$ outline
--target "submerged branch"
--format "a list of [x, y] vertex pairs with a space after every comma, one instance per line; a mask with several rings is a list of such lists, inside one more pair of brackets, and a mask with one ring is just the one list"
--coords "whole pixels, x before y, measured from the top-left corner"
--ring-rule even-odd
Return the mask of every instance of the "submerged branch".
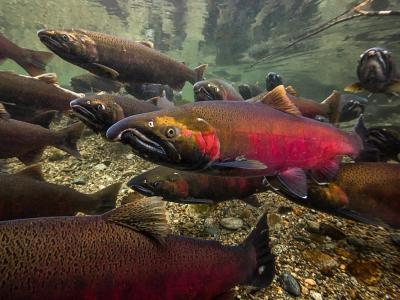
[[251, 68], [260, 63], [270, 58], [279, 53], [281, 54], [296, 45], [303, 41], [316, 35], [332, 27], [347, 21], [360, 17], [386, 16], [400, 15], [400, 11], [386, 10], [388, 11], [370, 11], [361, 9], [375, 0], [365, 0], [351, 9], [332, 19], [322, 24], [317, 28], [311, 32], [305, 33], [297, 38], [297, 39], [286, 46], [260, 59], [256, 62], [249, 66]]

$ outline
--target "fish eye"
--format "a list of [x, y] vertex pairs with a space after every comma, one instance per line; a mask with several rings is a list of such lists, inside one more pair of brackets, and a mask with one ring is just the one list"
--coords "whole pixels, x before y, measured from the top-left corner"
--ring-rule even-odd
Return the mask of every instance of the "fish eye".
[[154, 126], [154, 122], [153, 121], [149, 121], [148, 124], [149, 127], [153, 128]]
[[165, 132], [165, 136], [168, 138], [174, 138], [176, 135], [176, 129], [173, 127], [168, 127]]
[[69, 39], [68, 35], [64, 34], [61, 36], [61, 37], [63, 41], [68, 42], [69, 40]]
[[86, 104], [89, 105], [91, 104], [91, 101], [87, 100], [89, 101], [86, 101]]
[[102, 104], [98, 104], [100, 105], [97, 105], [96, 109], [97, 107], [97, 110], [105, 110], [105, 106]]

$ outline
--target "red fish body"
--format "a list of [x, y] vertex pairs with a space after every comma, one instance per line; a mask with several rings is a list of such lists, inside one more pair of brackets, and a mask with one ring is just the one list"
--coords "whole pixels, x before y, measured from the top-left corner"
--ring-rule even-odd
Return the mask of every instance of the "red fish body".
[[[268, 247], [268, 229], [265, 218], [261, 219], [255, 230], [241, 246], [224, 246], [218, 242], [168, 235], [166, 224], [159, 224], [159, 218], [165, 217], [164, 211], [158, 210], [162, 202], [144, 198], [137, 203], [133, 203], [101, 216], [83, 217], [61, 217], [12, 221], [0, 223], [0, 252], [2, 259], [0, 263], [0, 273], [3, 279], [0, 290], [2, 300], [11, 299], [130, 299], [164, 299], [214, 299], [230, 291], [236, 284], [246, 284], [263, 287], [269, 284], [273, 276], [273, 258]], [[143, 215], [139, 216], [131, 213], [135, 208]], [[20, 247], [22, 240], [25, 247]]]
[[[231, 176], [237, 171], [239, 176], [272, 175], [293, 171], [299, 175], [299, 170], [312, 170], [317, 177], [336, 173], [338, 166], [338, 157], [342, 155], [357, 156], [362, 146], [362, 141], [357, 135], [349, 134], [339, 130], [330, 125], [282, 112], [260, 103], [255, 104], [237, 101], [213, 101], [186, 105], [169, 110], [144, 114], [124, 119], [113, 125], [107, 132], [107, 137], [111, 139], [120, 139], [131, 146], [136, 153], [149, 160], [175, 168], [201, 171], [211, 173], [215, 171], [228, 171]], [[290, 177], [298, 177], [293, 174], [286, 174]]]

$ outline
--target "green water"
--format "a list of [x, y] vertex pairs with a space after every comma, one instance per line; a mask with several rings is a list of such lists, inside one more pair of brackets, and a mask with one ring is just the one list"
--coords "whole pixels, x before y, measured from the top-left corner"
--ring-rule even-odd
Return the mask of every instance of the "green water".
[[[158, 50], [169, 54], [193, 68], [202, 63], [209, 63], [207, 78], [220, 77], [236, 82], [258, 83], [263, 86], [265, 74], [270, 71], [281, 73], [288, 83], [294, 84], [302, 95], [321, 99], [333, 89], [342, 90], [344, 86], [356, 80], [355, 70], [358, 57], [365, 49], [375, 46], [385, 46], [396, 54], [400, 52], [399, 38], [400, 17], [372, 18], [361, 18], [341, 24], [303, 42], [288, 52], [276, 56], [249, 70], [248, 66], [270, 51], [283, 47], [300, 35], [346, 10], [359, 1], [341, 0], [267, 0], [214, 0], [203, 1], [193, 0], [158, 0], [154, 1], [136, 0], [72, 0], [68, 1], [56, 0], [47, 1], [41, 0], [0, 0], [0, 31], [21, 46], [45, 50], [36, 35], [37, 30], [44, 28], [80, 28], [107, 33], [134, 40], [152, 40]], [[68, 85], [70, 78], [86, 72], [56, 57], [47, 70], [57, 73], [62, 84]], [[379, 0], [374, 4], [373, 9], [400, 9], [400, 2], [396, 0]], [[0, 67], [24, 73], [15, 63], [8, 61]], [[191, 85], [187, 84], [184, 90], [184, 98], [192, 99]]]

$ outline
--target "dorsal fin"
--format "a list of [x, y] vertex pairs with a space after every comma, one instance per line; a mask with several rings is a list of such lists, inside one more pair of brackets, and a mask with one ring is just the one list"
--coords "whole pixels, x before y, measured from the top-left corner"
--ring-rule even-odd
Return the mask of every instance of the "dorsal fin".
[[33, 77], [44, 82], [48, 84], [58, 84], [58, 78], [56, 74], [54, 73], [46, 73]]
[[139, 43], [149, 48], [154, 49], [154, 43], [150, 41], [137, 41], [137, 43]]
[[0, 119], [10, 119], [10, 115], [9, 114], [2, 103], [0, 103]]
[[299, 116], [302, 115], [298, 108], [297, 107], [289, 98], [283, 85], [279, 85], [271, 91], [266, 94], [261, 98], [260, 98], [259, 102], [263, 103], [283, 112]]
[[156, 96], [158, 97], [154, 97], [146, 100], [145, 102], [150, 103], [156, 106], [158, 106], [158, 103], [160, 99], [160, 96]]
[[41, 165], [37, 164], [26, 168], [16, 173], [15, 174], [15, 175], [22, 176], [30, 177], [31, 178], [40, 181], [46, 181], [43, 175]]
[[293, 86], [290, 85], [286, 87], [286, 92], [291, 95], [297, 97], [299, 97], [299, 95], [297, 91], [295, 90]]
[[162, 244], [165, 242], [165, 239], [169, 232], [169, 228], [166, 219], [165, 203], [161, 197], [151, 197], [147, 198], [143, 198], [115, 209], [103, 215], [105, 221], [119, 225], [134, 230], [151, 238]]

